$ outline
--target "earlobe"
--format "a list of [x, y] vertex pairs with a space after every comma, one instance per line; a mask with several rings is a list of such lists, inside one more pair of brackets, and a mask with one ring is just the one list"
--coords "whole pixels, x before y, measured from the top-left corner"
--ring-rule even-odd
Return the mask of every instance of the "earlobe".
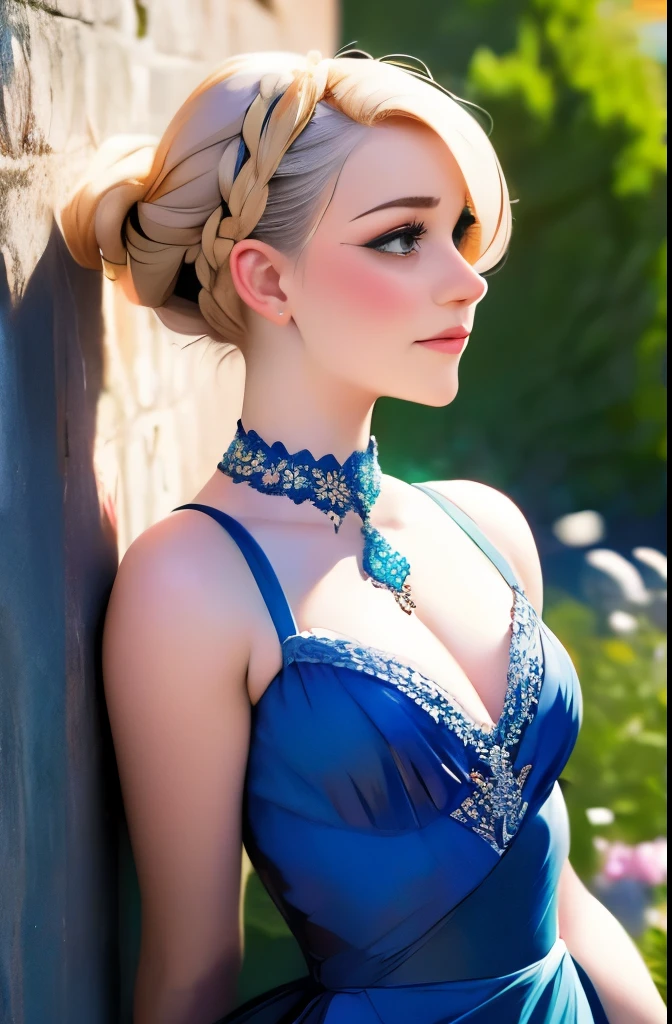
[[249, 307], [266, 319], [273, 320], [285, 314], [278, 309], [280, 303], [285, 303], [287, 298], [280, 286], [280, 278], [282, 255], [270, 246], [252, 239], [244, 239], [233, 247], [229, 261], [230, 272], [234, 286], [241, 300]]

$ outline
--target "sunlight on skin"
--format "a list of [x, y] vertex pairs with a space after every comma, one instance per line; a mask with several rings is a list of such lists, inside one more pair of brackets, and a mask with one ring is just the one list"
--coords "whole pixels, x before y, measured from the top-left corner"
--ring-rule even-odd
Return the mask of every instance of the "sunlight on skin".
[[[469, 229], [455, 231], [466, 203], [465, 183], [457, 164], [444, 143], [428, 128], [405, 119], [395, 119], [369, 130], [345, 162], [314, 233], [297, 259], [256, 240], [246, 239], [235, 245], [230, 262], [234, 283], [247, 308], [249, 335], [245, 348], [247, 371], [243, 418], [265, 437], [281, 437], [290, 450], [308, 446], [314, 453], [333, 452], [338, 459], [367, 444], [374, 401], [384, 395], [432, 406], [444, 406], [456, 398], [460, 355], [434, 351], [414, 344], [451, 328], [472, 328], [477, 303], [484, 297], [488, 286], [455, 245], [465, 246]], [[399, 198], [419, 196], [433, 200], [420, 208], [390, 206], [367, 214], [372, 208]], [[425, 229], [418, 239], [408, 233], [414, 222]], [[368, 246], [386, 235], [381, 252]], [[395, 242], [389, 235], [396, 229], [399, 233]]]

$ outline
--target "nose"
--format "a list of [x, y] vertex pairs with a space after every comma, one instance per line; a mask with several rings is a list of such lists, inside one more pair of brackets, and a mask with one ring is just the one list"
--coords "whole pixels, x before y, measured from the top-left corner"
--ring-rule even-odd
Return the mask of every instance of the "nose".
[[477, 304], [485, 297], [488, 289], [488, 283], [461, 254], [455, 247], [451, 246], [450, 251], [443, 253], [440, 261], [434, 293], [435, 302], [439, 305], [444, 305], [457, 303], [465, 307]]

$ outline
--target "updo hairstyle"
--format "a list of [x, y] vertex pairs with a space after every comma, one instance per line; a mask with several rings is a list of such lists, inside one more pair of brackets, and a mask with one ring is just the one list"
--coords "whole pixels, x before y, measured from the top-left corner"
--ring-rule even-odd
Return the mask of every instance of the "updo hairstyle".
[[242, 303], [234, 289], [228, 259], [234, 243], [250, 236], [289, 254], [298, 253], [314, 229], [326, 186], [368, 128], [391, 116], [405, 116], [424, 123], [442, 138], [461, 167], [467, 186], [466, 201], [477, 220], [465, 255], [480, 273], [500, 261], [508, 244], [511, 222], [507, 188], [497, 157], [483, 128], [459, 102], [425, 77], [399, 65], [358, 53], [323, 59], [314, 51], [305, 56], [283, 52], [245, 54], [228, 59], [193, 92], [174, 116], [160, 141], [146, 136], [115, 136], [103, 144], [61, 214], [64, 238], [76, 262], [119, 281], [130, 301], [154, 308], [162, 322], [177, 333], [206, 336], [238, 346], [245, 336]]

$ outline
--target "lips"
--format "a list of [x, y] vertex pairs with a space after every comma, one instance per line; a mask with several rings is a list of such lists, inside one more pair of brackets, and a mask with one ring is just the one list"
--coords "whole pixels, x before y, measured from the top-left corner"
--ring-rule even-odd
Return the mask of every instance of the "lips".
[[468, 335], [462, 334], [458, 336], [448, 337], [444, 336], [437, 338], [414, 343], [425, 350], [432, 350], [446, 354], [459, 355], [463, 350], [466, 345]]
[[469, 336], [470, 330], [463, 327], [455, 327], [443, 331], [436, 335], [426, 339], [419, 339], [417, 343], [423, 344], [427, 342], [457, 339], [464, 340]]

